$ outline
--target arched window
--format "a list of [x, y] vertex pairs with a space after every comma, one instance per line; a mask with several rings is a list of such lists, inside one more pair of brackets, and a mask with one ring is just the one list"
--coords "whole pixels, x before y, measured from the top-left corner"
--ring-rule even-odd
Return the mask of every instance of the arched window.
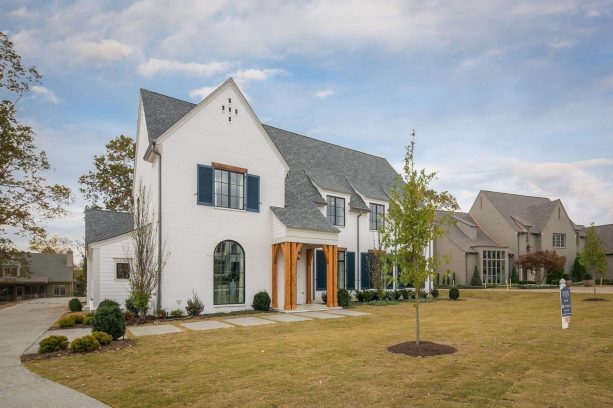
[[214, 253], [214, 305], [233, 304], [245, 304], [245, 257], [243, 248], [237, 242], [228, 240], [219, 243], [216, 247]]

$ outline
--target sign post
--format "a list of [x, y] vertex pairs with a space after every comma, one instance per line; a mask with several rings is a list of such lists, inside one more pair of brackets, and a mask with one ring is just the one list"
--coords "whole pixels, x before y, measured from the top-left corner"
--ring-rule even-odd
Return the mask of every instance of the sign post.
[[561, 309], [562, 329], [568, 329], [571, 318], [571, 294], [570, 289], [567, 285], [565, 280], [561, 278], [560, 283], [560, 293]]

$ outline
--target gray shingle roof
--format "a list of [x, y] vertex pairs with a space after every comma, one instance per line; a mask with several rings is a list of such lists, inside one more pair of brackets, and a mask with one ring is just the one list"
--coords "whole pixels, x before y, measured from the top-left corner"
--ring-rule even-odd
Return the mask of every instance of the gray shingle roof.
[[154, 141], [175, 123], [184, 116], [196, 106], [195, 104], [143, 89], [140, 89], [148, 135], [150, 142]]
[[548, 198], [528, 196], [506, 193], [487, 191], [481, 191], [492, 203], [503, 216], [507, 217], [517, 232], [525, 232], [525, 227], [529, 227], [531, 233], [540, 233], [548, 221], [559, 200], [552, 201]]
[[601, 240], [603, 244], [606, 254], [613, 254], [613, 224], [609, 224], [607, 225], [595, 226], [597, 235]]
[[31, 280], [36, 280], [40, 278], [47, 278], [48, 282], [72, 282], [74, 267], [72, 266], [67, 266], [67, 254], [30, 253], [27, 259], [30, 267], [31, 274], [29, 278]]
[[480, 226], [475, 221], [470, 214], [461, 212], [454, 212], [453, 217], [458, 222], [462, 222], [476, 229], [476, 238], [474, 239], [468, 236], [455, 224], [449, 225], [445, 236], [460, 249], [464, 252], [473, 253], [477, 252], [475, 248], [482, 247], [505, 248], [488, 236]]
[[133, 230], [133, 213], [109, 211], [102, 210], [86, 209], [85, 214], [85, 243], [86, 247], [90, 243], [96, 242], [115, 237]]

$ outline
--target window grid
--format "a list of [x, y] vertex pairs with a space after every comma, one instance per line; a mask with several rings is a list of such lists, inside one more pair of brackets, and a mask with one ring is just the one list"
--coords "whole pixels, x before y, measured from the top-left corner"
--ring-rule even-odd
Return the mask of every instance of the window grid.
[[379, 230], [383, 225], [385, 214], [385, 206], [383, 205], [376, 204], [370, 203], [370, 217], [369, 221], [370, 225], [370, 230]]
[[333, 225], [340, 226], [345, 226], [345, 200], [346, 199], [332, 196], [327, 196], [327, 216], [329, 220]]
[[483, 270], [482, 279], [484, 283], [495, 284], [499, 284], [504, 283], [506, 267], [506, 256], [504, 251], [484, 250], [483, 253], [482, 266], [483, 264], [482, 272]]
[[345, 252], [343, 251], [339, 251], [338, 254], [338, 263], [337, 267], [338, 279], [338, 288], [343, 290], [346, 286], [345, 279], [345, 273], [346, 269], [345, 264]]
[[129, 279], [130, 275], [130, 264], [126, 262], [119, 262], [117, 263], [116, 264], [116, 279], [123, 279], [125, 280]]
[[236, 241], [223, 241], [216, 246], [214, 254], [214, 305], [233, 304], [245, 304], [245, 256], [243, 248]]
[[554, 233], [552, 239], [552, 243], [554, 248], [565, 248], [566, 246], [566, 234], [562, 233]]
[[215, 206], [227, 208], [240, 209], [244, 209], [244, 174], [219, 169], [215, 169]]
[[65, 286], [54, 286], [54, 296], [64, 296], [66, 293]]

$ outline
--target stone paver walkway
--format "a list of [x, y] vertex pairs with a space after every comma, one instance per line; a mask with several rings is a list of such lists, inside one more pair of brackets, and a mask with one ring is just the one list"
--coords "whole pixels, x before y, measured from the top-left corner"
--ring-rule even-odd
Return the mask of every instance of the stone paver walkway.
[[[92, 333], [92, 328], [67, 328], [69, 329], [48, 330], [39, 338], [43, 339], [49, 336], [66, 336], [69, 342], [77, 338], [79, 338]], [[23, 354], [30, 354], [38, 352], [38, 342], [34, 342]]]
[[128, 330], [135, 336], [161, 335], [162, 334], [177, 333], [184, 332], [179, 328], [170, 324], [157, 324], [159, 325], [135, 326], [128, 326]]
[[43, 298], [26, 302], [0, 310], [0, 388], [0, 407], [7, 408], [18, 407], [22, 408], [33, 407], [65, 408], [76, 407], [107, 407], [104, 404], [90, 397], [64, 386], [42, 378], [29, 371], [21, 364], [20, 357], [31, 345], [36, 344], [36, 350], [41, 337], [53, 323], [67, 308], [69, 298]]
[[352, 310], [343, 309], [339, 310], [334, 310], [329, 312], [329, 313], [336, 314], [344, 316], [356, 317], [361, 316], [369, 315], [370, 313], [354, 311]]
[[345, 317], [343, 316], [338, 314], [334, 314], [325, 312], [320, 312], [314, 311], [316, 312], [308, 312], [300, 313], [301, 316], [318, 319], [332, 319]]
[[210, 321], [205, 321], [187, 323], [183, 323], [180, 325], [192, 330], [208, 330], [226, 328], [230, 328], [235, 327], [229, 324], [217, 321]]
[[257, 317], [242, 317], [244, 318], [225, 319], [224, 322], [239, 326], [256, 326], [261, 325], [274, 324], [278, 322]]
[[313, 319], [304, 316], [293, 314], [276, 314], [274, 315], [265, 316], [265, 318], [279, 322], [285, 322], [290, 323], [288, 322], [308, 321]]

